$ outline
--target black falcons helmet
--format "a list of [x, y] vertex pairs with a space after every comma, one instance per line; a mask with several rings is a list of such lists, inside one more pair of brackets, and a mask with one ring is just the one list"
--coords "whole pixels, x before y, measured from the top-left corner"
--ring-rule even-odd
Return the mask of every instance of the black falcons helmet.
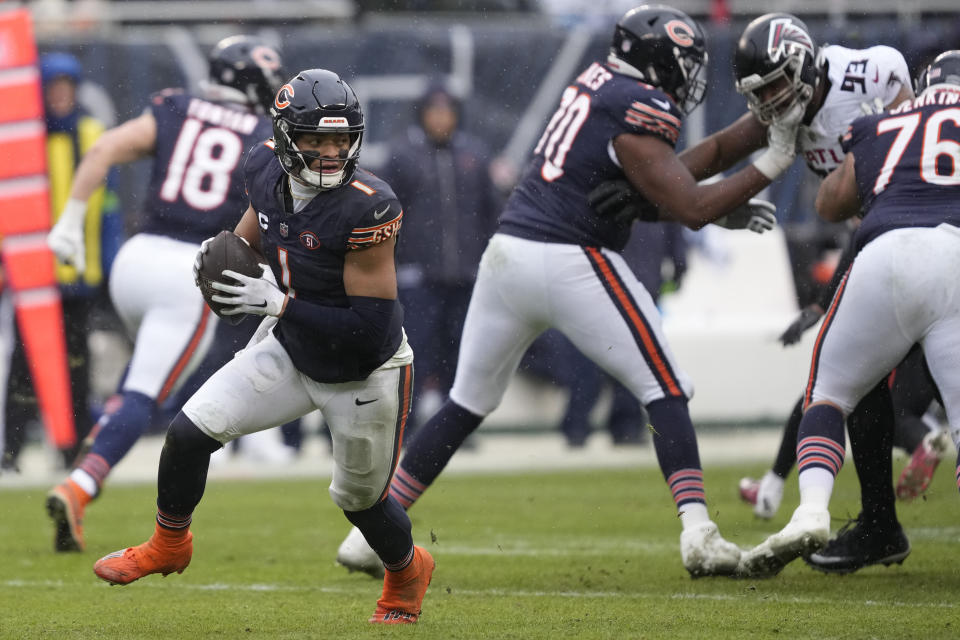
[[674, 98], [680, 108], [685, 114], [691, 112], [703, 99], [706, 89], [705, 75], [707, 60], [705, 37], [700, 25], [682, 11], [660, 5], [643, 5], [627, 12], [618, 22], [615, 28], [608, 60], [609, 66], [616, 71], [639, 79], [660, 89]]
[[948, 84], [960, 87], [960, 50], [950, 50], [939, 54], [932, 63], [922, 70], [915, 82], [915, 92], [917, 96], [930, 87], [940, 84]]
[[236, 35], [224, 39], [217, 43], [209, 54], [209, 78], [213, 84], [234, 89], [242, 94], [246, 102], [266, 114], [273, 102], [274, 96], [285, 78], [280, 55], [276, 50], [257, 37], [245, 35]]
[[[784, 13], [771, 13], [757, 18], [748, 25], [737, 44], [734, 60], [734, 69], [737, 91], [746, 97], [749, 108], [763, 124], [770, 124], [792, 107], [796, 101], [809, 101], [817, 84], [816, 45], [805, 24], [794, 16]], [[761, 89], [767, 85], [781, 80], [784, 88], [774, 95], [763, 98]]]
[[[349, 182], [356, 170], [364, 129], [364, 119], [359, 101], [352, 88], [335, 73], [320, 68], [303, 71], [283, 85], [276, 94], [271, 111], [274, 136], [274, 150], [285, 172], [293, 177], [314, 187], [325, 189], [333, 189]], [[342, 168], [337, 173], [319, 173], [309, 168], [310, 162], [317, 157], [314, 153], [299, 151], [293, 141], [299, 133], [347, 133], [350, 137], [350, 150], [341, 154]]]

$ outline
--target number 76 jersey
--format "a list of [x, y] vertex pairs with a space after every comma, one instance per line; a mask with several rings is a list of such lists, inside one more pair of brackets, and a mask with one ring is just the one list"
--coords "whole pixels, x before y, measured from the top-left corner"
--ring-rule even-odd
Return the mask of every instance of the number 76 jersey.
[[597, 61], [589, 67], [562, 93], [557, 110], [550, 119], [534, 150], [534, 154], [522, 178], [507, 203], [500, 220], [500, 232], [535, 241], [605, 247], [620, 251], [628, 240], [630, 223], [601, 217], [592, 211], [587, 202], [588, 193], [605, 180], [624, 179], [624, 174], [612, 146], [613, 140], [622, 133], [656, 136], [674, 148], [680, 132], [683, 116], [673, 100], [660, 90], [637, 80], [614, 72]]
[[233, 229], [248, 205], [243, 178], [243, 155], [260, 140], [272, 136], [272, 129], [268, 119], [238, 105], [210, 101], [176, 90], [166, 90], [152, 96], [149, 107], [156, 122], [156, 141], [152, 175], [146, 201], [143, 206], [143, 225], [139, 231], [197, 243], [225, 229]]
[[868, 242], [887, 231], [907, 227], [933, 227], [943, 223], [960, 226], [960, 88], [945, 85], [940, 89], [930, 89], [911, 101], [905, 102], [889, 113], [864, 117], [854, 121], [842, 141], [844, 151], [854, 154], [857, 186], [864, 216], [854, 238], [857, 250], [862, 249]]

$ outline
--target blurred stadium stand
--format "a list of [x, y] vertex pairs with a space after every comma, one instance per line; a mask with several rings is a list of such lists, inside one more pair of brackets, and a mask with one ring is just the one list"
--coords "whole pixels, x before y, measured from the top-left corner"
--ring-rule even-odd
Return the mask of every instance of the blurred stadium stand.
[[[535, 142], [560, 90], [588, 60], [606, 55], [612, 24], [631, 3], [609, 0], [442, 0], [438, 1], [346, 0], [207, 0], [155, 2], [136, 0], [37, 0], [28, 4], [34, 12], [40, 51], [66, 50], [80, 58], [87, 74], [81, 95], [93, 112], [109, 121], [122, 121], [142, 111], [150, 93], [169, 86], [193, 87], [205, 74], [205, 53], [218, 39], [235, 32], [256, 32], [282, 48], [288, 72], [311, 67], [332, 67], [350, 80], [364, 104], [369, 126], [363, 152], [364, 164], [375, 170], [385, 162], [385, 142], [408, 124], [411, 103], [432, 79], [441, 78], [463, 101], [465, 127], [482, 135], [500, 154], [501, 179], [507, 183]], [[665, 302], [665, 326], [680, 360], [699, 389], [690, 409], [698, 421], [755, 421], [782, 418], [793, 404], [808, 365], [809, 345], [783, 350], [774, 340], [797, 309], [783, 235], [748, 238], [716, 236], [713, 250], [694, 259], [679, 297]], [[730, 62], [736, 39], [748, 20], [766, 11], [783, 10], [801, 14], [819, 42], [861, 47], [882, 43], [900, 48], [914, 71], [936, 53], [960, 43], [960, 7], [957, 0], [811, 0], [800, 2], [749, 0], [681, 0], [669, 3], [705, 20], [710, 54], [709, 89], [706, 101], [687, 121], [681, 146], [731, 122], [745, 110], [745, 101], [734, 92]], [[816, 184], [799, 162], [768, 191], [786, 233], [809, 239], [834, 232], [817, 223], [811, 207]], [[521, 397], [510, 392], [500, 423], [546, 424], [562, 412], [562, 395], [536, 390]], [[147, 177], [147, 165], [135, 165], [124, 172], [121, 193], [125, 211], [135, 211]], [[718, 5], [732, 15], [728, 22], [716, 21]]]

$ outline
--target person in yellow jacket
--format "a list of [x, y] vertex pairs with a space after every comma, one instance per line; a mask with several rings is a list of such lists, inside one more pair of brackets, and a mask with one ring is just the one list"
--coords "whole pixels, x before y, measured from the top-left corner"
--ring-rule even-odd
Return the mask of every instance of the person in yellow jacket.
[[[123, 239], [123, 222], [119, 209], [117, 197], [108, 180], [107, 186], [96, 191], [88, 201], [85, 225], [86, 263], [81, 271], [72, 266], [58, 262], [56, 272], [61, 291], [74, 417], [79, 444], [89, 432], [93, 423], [89, 405], [90, 389], [90, 356], [88, 346], [91, 312], [95, 306], [106, 301], [105, 288], [110, 265]], [[48, 174], [50, 191], [51, 225], [55, 222], [54, 216], [63, 209], [72, 183], [74, 170], [79, 160], [106, 128], [104, 124], [84, 111], [78, 102], [77, 93], [82, 77], [81, 65], [75, 57], [65, 53], [55, 52], [41, 56], [40, 63], [47, 131]], [[15, 342], [9, 371], [1, 469], [16, 469], [19, 455], [27, 434], [27, 426], [37, 418], [37, 401], [22, 343], [18, 336]], [[77, 452], [77, 447], [62, 451], [64, 466], [70, 466]]]

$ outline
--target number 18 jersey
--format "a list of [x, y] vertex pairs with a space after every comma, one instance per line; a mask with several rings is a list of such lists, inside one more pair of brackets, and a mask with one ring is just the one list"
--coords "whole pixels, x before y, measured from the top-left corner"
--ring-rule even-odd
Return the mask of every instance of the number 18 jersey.
[[605, 65], [593, 62], [562, 94], [559, 107], [550, 120], [535, 148], [533, 157], [506, 205], [500, 220], [500, 232], [536, 241], [622, 249], [629, 238], [630, 224], [597, 215], [587, 204], [587, 194], [602, 182], [613, 179], [624, 179], [624, 174], [613, 148], [613, 139], [623, 133], [656, 136], [674, 148], [680, 131], [682, 114], [671, 98], [658, 89], [634, 79], [614, 72]]
[[224, 229], [233, 229], [248, 205], [244, 189], [242, 158], [245, 152], [261, 140], [273, 135], [269, 120], [238, 106], [204, 100], [177, 90], [166, 90], [151, 97], [150, 108], [156, 123], [155, 158], [140, 231], [198, 243]]

